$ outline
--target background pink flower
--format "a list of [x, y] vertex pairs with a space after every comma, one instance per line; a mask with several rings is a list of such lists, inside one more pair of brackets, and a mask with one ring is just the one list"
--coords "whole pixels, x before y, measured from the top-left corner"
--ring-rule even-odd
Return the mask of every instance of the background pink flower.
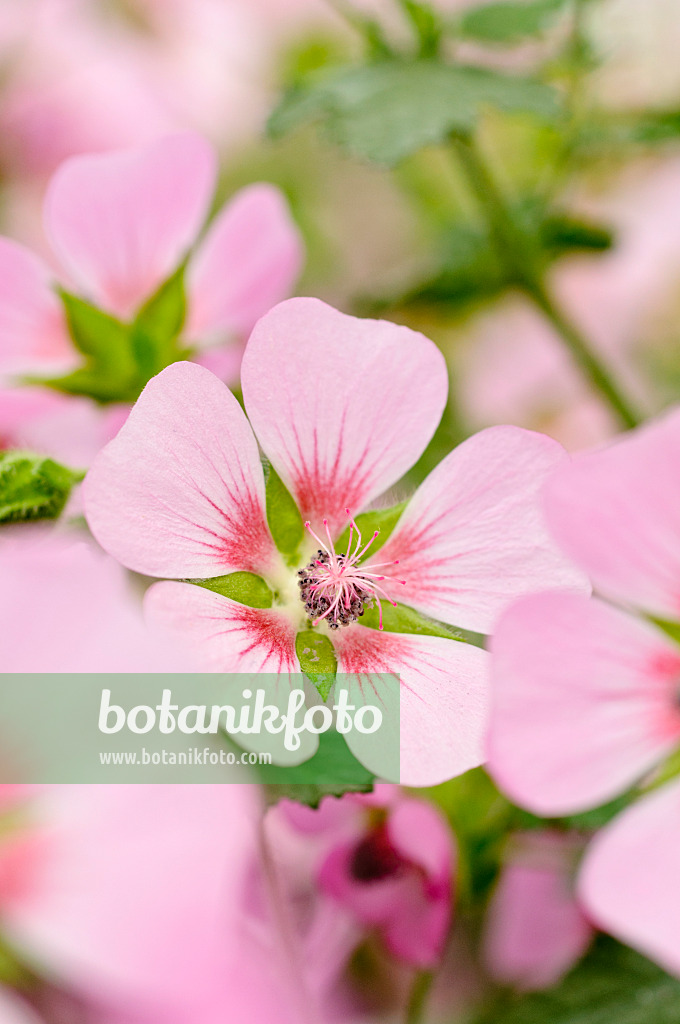
[[[217, 157], [208, 143], [197, 134], [170, 135], [141, 149], [73, 158], [61, 166], [50, 183], [45, 204], [45, 227], [68, 286], [123, 320], [129, 319], [186, 258], [206, 218], [215, 181]], [[259, 183], [241, 191], [214, 221], [187, 270], [188, 320], [185, 335], [188, 342], [203, 343], [239, 338], [248, 331], [258, 316], [289, 291], [299, 271], [302, 257], [301, 242], [282, 197], [274, 187]], [[0, 296], [0, 365], [6, 372], [29, 367], [35, 371], [46, 370], [52, 360], [62, 361], [69, 350], [64, 314], [54, 292], [55, 279], [39, 259], [15, 243], [5, 240], [0, 248], [0, 267], [6, 290]]]
[[484, 943], [484, 958], [487, 969], [496, 982], [524, 991], [540, 990], [556, 984], [584, 954], [593, 937], [593, 930], [578, 903], [574, 889], [574, 878], [577, 861], [583, 845], [577, 838], [556, 831], [540, 830], [511, 836], [505, 855], [501, 875], [491, 900], [485, 924]]
[[[676, 410], [603, 449], [580, 457], [557, 473], [546, 489], [549, 520], [564, 549], [589, 571], [598, 594], [623, 607], [567, 594], [538, 594], [516, 603], [504, 615], [493, 640], [495, 685], [489, 745], [491, 771], [501, 786], [518, 802], [543, 815], [568, 814], [606, 802], [635, 785], [649, 783], [649, 773], [680, 746], [680, 713], [677, 700], [680, 653], [676, 640], [680, 598], [677, 569], [680, 558], [680, 529], [675, 468], [680, 444], [680, 416]], [[680, 917], [675, 902], [660, 900], [662, 885], [670, 892], [672, 854], [656, 854], [659, 846], [678, 852], [674, 804], [677, 786], [669, 786], [652, 796], [647, 796], [604, 830], [587, 859], [581, 895], [595, 918], [677, 971], [680, 961], [677, 940]]]

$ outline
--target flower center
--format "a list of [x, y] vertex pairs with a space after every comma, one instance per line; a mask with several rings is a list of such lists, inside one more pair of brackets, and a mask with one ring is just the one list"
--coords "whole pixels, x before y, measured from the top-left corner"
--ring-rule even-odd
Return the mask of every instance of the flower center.
[[405, 585], [406, 581], [395, 578], [376, 571], [398, 564], [398, 560], [386, 563], [361, 564], [361, 560], [379, 535], [379, 531], [375, 531], [369, 542], [362, 548], [361, 532], [351, 516], [350, 511], [346, 509], [350, 522], [350, 530], [346, 553], [336, 552], [330, 533], [327, 519], [323, 520], [328, 541], [324, 541], [312, 530], [309, 521], [304, 526], [320, 546], [315, 557], [298, 574], [301, 599], [314, 626], [325, 619], [332, 630], [348, 625], [363, 615], [366, 607], [372, 607], [375, 600], [379, 609], [379, 629], [383, 629], [383, 618], [381, 597], [396, 607], [397, 602], [388, 595], [381, 584], [386, 581]]

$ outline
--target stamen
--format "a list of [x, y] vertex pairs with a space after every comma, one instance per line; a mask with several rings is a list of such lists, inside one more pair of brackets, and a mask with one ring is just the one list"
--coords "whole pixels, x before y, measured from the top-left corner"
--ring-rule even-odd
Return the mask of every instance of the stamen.
[[380, 534], [376, 530], [363, 548], [361, 532], [350, 511], [345, 509], [349, 520], [349, 537], [345, 553], [336, 552], [327, 519], [322, 520], [328, 540], [324, 541], [312, 530], [310, 522], [305, 522], [305, 528], [320, 546], [316, 555], [305, 568], [298, 572], [301, 597], [314, 626], [325, 619], [332, 630], [356, 621], [364, 614], [365, 608], [377, 603], [379, 615], [379, 629], [383, 630], [383, 612], [381, 598], [396, 607], [397, 603], [380, 584], [384, 582], [405, 585], [407, 581], [374, 571], [399, 564], [398, 559], [391, 562], [373, 563], [361, 567], [360, 562]]

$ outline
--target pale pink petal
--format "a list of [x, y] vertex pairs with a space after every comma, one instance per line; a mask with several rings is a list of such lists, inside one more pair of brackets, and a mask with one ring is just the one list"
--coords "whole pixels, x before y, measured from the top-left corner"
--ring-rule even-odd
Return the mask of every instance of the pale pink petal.
[[[419, 786], [436, 785], [483, 763], [483, 738], [487, 720], [487, 655], [477, 647], [445, 638], [380, 632], [357, 625], [335, 634], [334, 643], [341, 672], [357, 674], [357, 680], [350, 688], [351, 703], [380, 705], [381, 674], [394, 673], [400, 677], [400, 735], [392, 737], [400, 752], [400, 780], [404, 785]], [[384, 777], [383, 751], [376, 750], [375, 737], [352, 730], [347, 736], [348, 744], [358, 759], [378, 775]]]
[[487, 969], [494, 980], [522, 991], [540, 990], [556, 984], [586, 951], [594, 933], [578, 903], [573, 888], [573, 876], [579, 848], [570, 837], [555, 833], [541, 831], [513, 837], [498, 885], [491, 900], [485, 925], [484, 954]]
[[283, 195], [276, 187], [266, 184], [255, 184], [242, 189], [219, 214], [191, 261], [188, 274], [189, 317], [186, 333], [192, 341], [205, 341], [222, 334], [235, 338], [247, 336], [259, 318], [288, 296], [299, 274], [303, 259], [303, 244]]
[[216, 172], [216, 158], [211, 146], [201, 137], [190, 133], [168, 136], [143, 148], [71, 158], [62, 165], [53, 178], [48, 191], [45, 210], [46, 228], [54, 249], [72, 279], [93, 300], [125, 319], [177, 268], [197, 236], [208, 209]]
[[542, 510], [541, 491], [549, 475], [568, 458], [560, 444], [542, 435], [507, 425], [483, 430], [458, 446], [432, 472], [411, 499], [390, 539], [379, 553], [379, 563], [399, 559], [398, 567], [384, 570], [407, 583], [388, 587], [394, 599], [459, 627], [489, 633], [498, 615], [514, 598], [540, 590], [554, 588], [590, 592], [586, 578], [564, 556], [548, 532]]
[[676, 619], [680, 616], [680, 481], [676, 472], [680, 453], [680, 411], [676, 410], [660, 419], [625, 436], [607, 448], [578, 457], [555, 476], [547, 490], [547, 509], [551, 528], [565, 550], [589, 573], [597, 590], [622, 603], [638, 607], [658, 616]]
[[567, 594], [547, 593], [525, 598], [513, 605], [500, 620], [492, 642], [492, 709], [489, 742], [489, 769], [500, 786], [516, 802], [543, 816], [565, 815], [607, 802], [638, 780], [680, 741], [680, 712], [676, 701], [677, 680], [680, 673], [680, 652], [659, 630], [597, 600]]
[[25, 372], [44, 373], [65, 370], [75, 363], [75, 351], [69, 337], [62, 308], [55, 290], [57, 284], [47, 266], [28, 249], [6, 238], [0, 237], [0, 373], [5, 374]]
[[196, 585], [166, 581], [154, 585], [146, 595], [146, 613], [152, 622], [172, 634], [181, 636], [194, 648], [203, 671], [230, 673], [284, 673], [299, 671], [295, 650], [295, 628], [286, 615], [276, 610], [251, 608]]
[[40, 1024], [40, 1020], [38, 1017], [24, 1000], [20, 998], [18, 994], [4, 986], [0, 986], [0, 1020], [5, 1024]]
[[99, 454], [84, 483], [86, 513], [90, 527], [102, 546], [129, 568], [153, 576], [210, 578], [237, 570], [260, 572], [271, 566], [276, 553], [265, 520], [264, 479], [257, 444], [238, 402], [223, 384], [207, 370], [192, 363], [174, 363], [149, 382], [117, 437]]
[[42, 388], [16, 387], [9, 389], [0, 389], [0, 450], [14, 448], [24, 449], [47, 455], [74, 468], [85, 468], [106, 442], [114, 436], [130, 408], [125, 406], [109, 406], [104, 408], [85, 398], [70, 396]]
[[[225, 680], [225, 703], [241, 705], [244, 685], [263, 690], [266, 704], [278, 708], [279, 715], [286, 715], [292, 686], [304, 688], [295, 649], [296, 628], [286, 614], [275, 609], [256, 609], [243, 605], [196, 585], [167, 581], [156, 584], [148, 591], [145, 602], [148, 619], [160, 635], [177, 638], [205, 672], [251, 675], [246, 685], [242, 679]], [[237, 743], [250, 751], [271, 753], [273, 763], [279, 765], [296, 765], [306, 762], [318, 749], [318, 737], [310, 732], [300, 733], [297, 750], [286, 746], [284, 734], [263, 731], [235, 736]]]
[[105, 672], [184, 671], [193, 664], [185, 659], [176, 642], [161, 641], [144, 623], [140, 604], [120, 567], [93, 545], [72, 534], [22, 526], [6, 532], [0, 541], [0, 616], [3, 626], [0, 636], [0, 662], [5, 672]]
[[680, 838], [680, 783], [676, 780], [641, 800], [620, 815], [596, 836], [588, 849], [581, 871], [578, 889], [583, 903], [596, 925], [656, 960], [668, 971], [680, 975], [680, 902], [677, 884]]
[[38, 821], [30, 882], [19, 898], [3, 907], [3, 929], [17, 947], [86, 995], [123, 1004], [127, 998], [139, 1013], [144, 1007], [166, 1010], [157, 1020], [191, 1021], [190, 1009], [200, 1008], [200, 991], [215, 991], [238, 950], [236, 928], [240, 892], [252, 847], [256, 801], [249, 786], [189, 785], [111, 785], [103, 786], [52, 786], [36, 809]]
[[398, 480], [417, 460], [434, 432], [446, 403], [447, 379], [445, 360], [434, 344], [420, 334], [392, 323], [351, 318], [315, 299], [302, 298], [285, 301], [260, 320], [249, 341], [242, 365], [243, 393], [248, 414], [262, 446], [297, 501], [302, 513], [317, 524], [326, 516], [336, 530], [345, 525], [347, 506], [354, 513]]

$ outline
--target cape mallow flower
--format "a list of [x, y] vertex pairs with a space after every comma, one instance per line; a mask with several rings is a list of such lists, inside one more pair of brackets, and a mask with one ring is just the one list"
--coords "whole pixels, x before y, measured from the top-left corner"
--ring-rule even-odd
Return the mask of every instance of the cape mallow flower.
[[[251, 863], [256, 856], [255, 836], [258, 807], [255, 788], [247, 785], [54, 785], [27, 789], [3, 810], [0, 852], [2, 937], [22, 959], [92, 1007], [86, 1020], [142, 1024], [216, 1022], [223, 1020], [224, 1007], [231, 1004], [236, 1021], [273, 1019], [247, 1010], [257, 1007], [261, 999], [257, 985], [241, 985], [236, 967], [242, 960], [243, 903]], [[257, 960], [263, 992], [274, 986], [266, 966]]]
[[514, 835], [510, 838], [499, 881], [491, 900], [484, 927], [483, 953], [487, 971], [496, 982], [524, 991], [541, 990], [555, 985], [585, 953], [594, 935], [594, 930], [580, 906], [574, 891], [574, 878], [577, 861], [584, 843], [577, 835], [544, 829]]
[[318, 811], [288, 802], [279, 809], [307, 840], [307, 845], [316, 845], [316, 872], [320, 889], [364, 926], [375, 930], [383, 936], [387, 949], [400, 960], [421, 968], [433, 968], [440, 960], [451, 922], [456, 851], [448, 826], [434, 805], [407, 795], [397, 787], [381, 784], [369, 795], [345, 794], [340, 800], [330, 797], [324, 799]]
[[680, 781], [674, 780], [680, 743], [680, 507], [676, 469], [680, 452], [680, 411], [676, 410], [661, 419], [636, 430], [606, 448], [584, 455], [557, 471], [547, 488], [548, 519], [562, 546], [592, 578], [598, 600], [573, 594], [541, 593], [519, 600], [502, 616], [492, 643], [494, 696], [489, 746], [491, 770], [499, 784], [515, 801], [544, 816], [567, 815], [600, 805], [633, 788], [667, 782], [629, 807], [599, 833], [586, 854], [578, 887], [583, 904], [596, 923], [660, 961], [668, 969], [680, 974], [680, 902], [674, 895], [680, 844]]
[[195, 667], [192, 658], [180, 649], [180, 645], [154, 634], [144, 620], [141, 608], [121, 567], [92, 543], [73, 532], [24, 525], [4, 528], [0, 544], [0, 616], [4, 625], [0, 639], [0, 662], [3, 672], [17, 673], [140, 672], [190, 671]]
[[0, 984], [0, 1019], [6, 1024], [40, 1024], [40, 1021], [31, 1008], [11, 990]]
[[245, 336], [263, 313], [288, 294], [301, 268], [302, 244], [281, 193], [272, 185], [261, 183], [245, 187], [222, 209], [199, 243], [199, 234], [208, 214], [217, 175], [217, 156], [208, 142], [198, 134], [186, 133], [163, 137], [148, 145], [134, 149], [72, 157], [62, 164], [51, 179], [44, 206], [45, 230], [61, 272], [57, 278], [38, 256], [10, 239], [0, 238], [0, 374], [23, 372], [45, 373], [72, 367], [80, 361], [70, 339], [64, 308], [56, 291], [58, 282], [126, 324], [190, 256], [185, 273], [186, 314], [181, 329], [183, 346], [196, 347]]
[[[291, 299], [260, 319], [247, 344], [242, 370], [243, 395], [250, 424], [232, 393], [206, 369], [188, 362], [171, 365], [148, 384], [119, 434], [97, 457], [84, 484], [88, 523], [102, 546], [127, 567], [150, 576], [171, 578], [150, 589], [146, 602], [151, 618], [194, 640], [209, 671], [297, 673], [296, 634], [310, 630], [332, 641], [340, 672], [359, 675], [398, 673], [401, 680], [401, 780], [414, 784], [435, 784], [483, 761], [482, 738], [486, 716], [486, 653], [440, 627], [416, 634], [403, 614], [379, 630], [358, 622], [367, 607], [398, 605], [475, 632], [490, 632], [501, 609], [515, 597], [545, 587], [583, 589], [583, 579], [558, 550], [543, 524], [538, 498], [545, 477], [568, 456], [552, 439], [512, 427], [492, 428], [464, 442], [441, 462], [415, 493], [377, 554], [378, 536], [360, 536], [354, 516], [396, 483], [418, 458], [432, 436], [446, 403], [447, 373], [443, 356], [429, 339], [400, 325], [348, 317], [313, 299]], [[295, 501], [307, 528], [297, 550], [283, 557], [275, 545], [267, 520], [265, 479], [257, 441]], [[186, 581], [219, 577], [237, 572], [259, 575], [270, 587], [269, 607], [252, 607]], [[347, 740], [357, 757], [371, 768], [371, 738], [351, 732]], [[371, 678], [359, 695], [369, 704], [379, 683]], [[350, 524], [349, 542], [338, 540]]]

